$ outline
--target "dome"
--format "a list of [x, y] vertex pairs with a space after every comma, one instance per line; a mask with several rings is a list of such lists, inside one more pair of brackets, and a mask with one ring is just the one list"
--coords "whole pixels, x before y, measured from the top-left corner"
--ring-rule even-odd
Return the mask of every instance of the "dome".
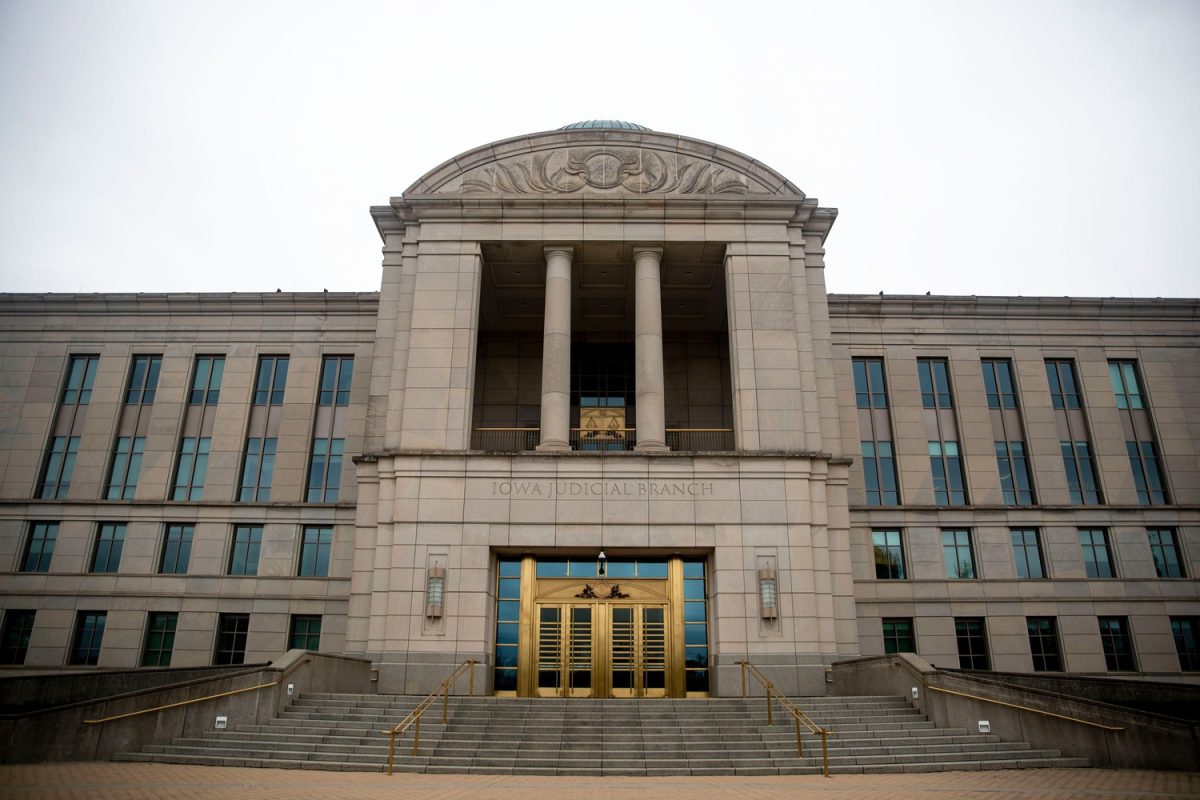
[[562, 126], [559, 130], [594, 129], [618, 129], [642, 131], [651, 131], [648, 127], [635, 123], [619, 120], [586, 120]]

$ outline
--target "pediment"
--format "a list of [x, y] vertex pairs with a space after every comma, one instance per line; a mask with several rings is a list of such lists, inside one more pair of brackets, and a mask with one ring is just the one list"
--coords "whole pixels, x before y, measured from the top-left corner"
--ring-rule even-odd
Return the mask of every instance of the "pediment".
[[489, 145], [465, 153], [431, 171], [406, 191], [404, 196], [425, 195], [568, 197], [574, 195], [631, 196], [728, 196], [749, 195], [803, 198], [803, 193], [775, 171], [735, 151], [709, 143], [677, 136], [650, 132], [603, 130], [576, 130], [532, 135]]

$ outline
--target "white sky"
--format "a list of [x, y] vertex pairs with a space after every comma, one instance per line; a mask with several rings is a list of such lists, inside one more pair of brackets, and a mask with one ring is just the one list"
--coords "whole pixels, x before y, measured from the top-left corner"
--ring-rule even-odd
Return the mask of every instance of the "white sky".
[[617, 118], [730, 146], [769, 164], [840, 215], [827, 244], [827, 282], [832, 292], [1200, 297], [1200, 2], [1193, 0], [833, 2], [643, 3], [493, 2], [364, 3], [0, 0], [0, 292], [377, 290], [381, 247], [368, 212], [452, 155], [490, 141], [592, 118]]

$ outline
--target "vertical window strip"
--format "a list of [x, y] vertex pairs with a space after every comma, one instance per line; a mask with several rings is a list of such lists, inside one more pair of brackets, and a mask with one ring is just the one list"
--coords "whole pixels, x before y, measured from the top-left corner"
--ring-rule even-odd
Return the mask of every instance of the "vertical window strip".
[[106, 500], [130, 500], [134, 499], [145, 448], [145, 437], [122, 437], [117, 438], [114, 450], [106, 492]]
[[1127, 453], [1133, 475], [1139, 502], [1144, 505], [1167, 504], [1169, 500], [1163, 480], [1156, 447], [1153, 441], [1126, 441]]
[[1101, 504], [1103, 500], [1097, 480], [1094, 462], [1090, 449], [1090, 444], [1086, 441], [1063, 441], [1060, 445], [1072, 504], [1087, 505]]

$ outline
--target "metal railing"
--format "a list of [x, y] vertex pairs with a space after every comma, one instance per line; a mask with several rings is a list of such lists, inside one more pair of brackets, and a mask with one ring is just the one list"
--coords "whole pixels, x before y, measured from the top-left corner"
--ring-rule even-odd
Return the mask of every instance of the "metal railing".
[[[477, 427], [472, 430], [471, 449], [489, 452], [518, 452], [535, 450], [540, 440], [540, 427]], [[735, 448], [733, 428], [667, 428], [666, 443], [670, 450], [681, 452], [732, 452]], [[571, 449], [582, 452], [609, 452], [632, 451], [636, 444], [636, 427], [603, 430], [576, 428], [570, 429], [569, 442]]]
[[1034, 714], [1066, 721], [1113, 732], [1125, 731], [1125, 727], [1111, 726], [1030, 707], [963, 692], [956, 691], [933, 686], [926, 682], [922, 681], [924, 688], [929, 691], [946, 694], [976, 701], [983, 702]]
[[766, 695], [766, 705], [768, 725], [773, 725], [773, 699], [778, 700], [785, 710], [791, 713], [795, 722], [797, 750], [798, 757], [803, 757], [803, 748], [801, 732], [802, 723], [811, 733], [821, 736], [823, 763], [823, 772], [825, 777], [830, 777], [827, 741], [830, 732], [813, 721], [788, 698], [774, 686], [772, 682], [756, 667], [748, 661], [743, 660], [737, 662], [741, 667], [742, 698], [748, 697], [747, 675], [754, 677], [764, 688]]
[[439, 695], [443, 695], [442, 721], [444, 725], [448, 723], [448, 701], [451, 688], [465, 670], [469, 674], [469, 696], [473, 696], [474, 684], [474, 666], [480, 662], [470, 658], [458, 666], [437, 688], [418, 703], [416, 707], [397, 725], [381, 733], [389, 736], [388, 774], [393, 775], [396, 736], [402, 736], [410, 727], [414, 727], [414, 738], [412, 752], [414, 756], [418, 754], [420, 739], [420, 726], [422, 715], [436, 700]]

